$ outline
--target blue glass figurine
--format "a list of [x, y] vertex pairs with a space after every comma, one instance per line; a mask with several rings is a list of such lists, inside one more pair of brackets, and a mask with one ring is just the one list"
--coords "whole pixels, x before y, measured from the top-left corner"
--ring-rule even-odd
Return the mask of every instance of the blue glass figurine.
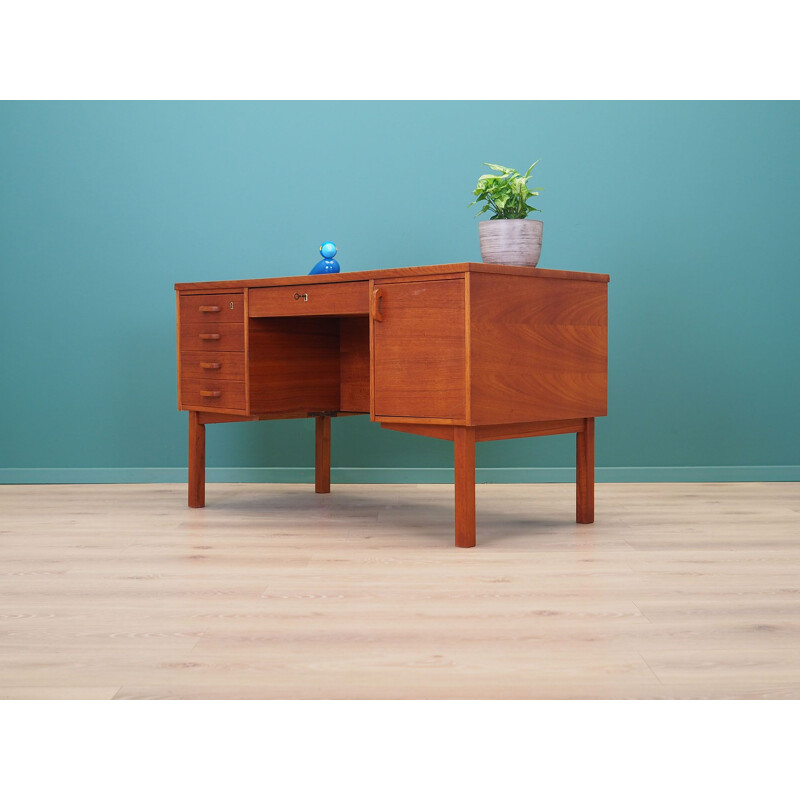
[[326, 241], [320, 247], [320, 252], [323, 257], [319, 262], [317, 262], [309, 274], [327, 274], [338, 273], [341, 267], [334, 257], [337, 253], [336, 245], [330, 241]]

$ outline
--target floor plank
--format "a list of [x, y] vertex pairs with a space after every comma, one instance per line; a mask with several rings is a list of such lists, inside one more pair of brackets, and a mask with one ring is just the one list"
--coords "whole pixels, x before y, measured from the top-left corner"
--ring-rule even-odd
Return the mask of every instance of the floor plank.
[[188, 509], [182, 485], [108, 485], [0, 486], [0, 699], [47, 698], [367, 698], [800, 698], [800, 483], [726, 484], [598, 484], [595, 525], [574, 522], [574, 486], [566, 484], [477, 486], [478, 548], [454, 549], [451, 485], [334, 485], [330, 495], [316, 495], [308, 485], [208, 485], [206, 509]]

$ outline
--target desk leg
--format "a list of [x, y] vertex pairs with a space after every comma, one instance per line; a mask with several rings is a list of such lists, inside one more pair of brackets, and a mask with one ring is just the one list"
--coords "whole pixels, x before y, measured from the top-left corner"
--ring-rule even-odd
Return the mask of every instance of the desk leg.
[[586, 418], [584, 431], [577, 434], [576, 461], [576, 522], [581, 523], [592, 523], [594, 519], [594, 430], [595, 422], [594, 418]]
[[455, 546], [460, 547], [474, 547], [476, 543], [475, 484], [475, 428], [465, 427], [454, 427], [455, 505]]
[[316, 421], [315, 485], [315, 493], [330, 493], [330, 458], [331, 436], [331, 416], [317, 416]]
[[205, 425], [199, 422], [199, 413], [195, 411], [189, 411], [189, 444], [188, 467], [188, 503], [189, 507], [197, 508], [205, 506]]

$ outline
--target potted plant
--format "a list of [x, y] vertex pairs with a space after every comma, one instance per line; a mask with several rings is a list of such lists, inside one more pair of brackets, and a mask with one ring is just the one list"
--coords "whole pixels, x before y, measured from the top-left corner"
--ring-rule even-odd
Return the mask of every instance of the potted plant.
[[489, 211], [493, 212], [491, 219], [479, 222], [479, 238], [482, 258], [485, 263], [512, 265], [536, 266], [540, 257], [543, 224], [541, 220], [527, 219], [528, 213], [540, 211], [528, 204], [528, 199], [539, 194], [541, 187], [529, 189], [527, 185], [536, 162], [521, 176], [516, 170], [498, 165], [486, 163], [489, 168], [501, 174], [486, 174], [481, 176], [473, 193], [477, 198], [469, 206], [482, 202], [486, 203], [476, 216]]

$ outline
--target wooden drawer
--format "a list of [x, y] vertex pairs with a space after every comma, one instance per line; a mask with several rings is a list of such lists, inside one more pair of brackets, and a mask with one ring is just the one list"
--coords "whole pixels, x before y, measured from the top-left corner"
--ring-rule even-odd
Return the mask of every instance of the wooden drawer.
[[199, 351], [203, 352], [226, 351], [242, 352], [244, 348], [244, 325], [231, 323], [185, 323], [182, 320], [180, 328], [180, 351]]
[[321, 284], [302, 284], [286, 286], [257, 288], [249, 291], [248, 309], [250, 317], [314, 316], [334, 315], [335, 316], [368, 314], [369, 308], [368, 281], [357, 281], [356, 282]]
[[200, 378], [216, 380], [226, 380], [243, 381], [245, 377], [245, 357], [243, 352], [220, 352], [212, 354], [200, 352], [181, 352], [181, 376], [188, 378]]
[[181, 405], [185, 408], [199, 408], [245, 410], [245, 383], [241, 381], [212, 380], [205, 378], [191, 378], [181, 376]]
[[244, 319], [244, 305], [242, 293], [231, 294], [180, 295], [180, 317], [181, 323], [200, 323], [211, 322], [218, 323], [237, 322], [242, 323]]

